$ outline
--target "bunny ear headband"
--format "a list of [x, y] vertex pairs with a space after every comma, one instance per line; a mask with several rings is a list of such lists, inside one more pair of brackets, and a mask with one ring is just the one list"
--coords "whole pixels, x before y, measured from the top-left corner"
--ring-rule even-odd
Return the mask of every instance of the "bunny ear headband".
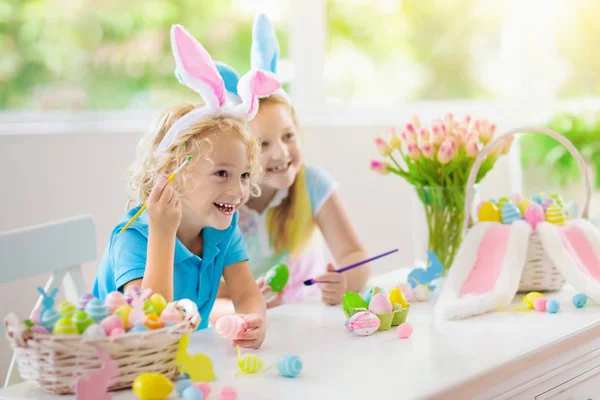
[[[280, 71], [281, 64], [287, 65], [288, 69], [293, 70], [293, 65], [288, 61], [279, 61], [280, 50], [274, 27], [271, 22], [265, 14], [259, 13], [255, 18], [253, 25], [251, 52], [250, 56], [251, 60], [251, 69], [256, 70], [265, 71], [274, 74], [282, 82], [286, 82], [292, 79], [293, 72], [289, 72], [286, 80], [285, 72]], [[231, 99], [235, 102], [241, 101], [237, 89], [239, 76], [233, 68], [221, 62], [216, 62], [216, 67], [225, 83], [226, 88]], [[287, 102], [291, 104], [289, 96], [281, 87], [275, 93], [284, 98]]]
[[234, 103], [228, 100], [227, 92], [231, 90], [231, 80], [224, 81], [207, 51], [188, 31], [180, 25], [173, 25], [171, 29], [171, 45], [176, 64], [175, 74], [181, 83], [198, 93], [207, 104], [187, 114], [173, 124], [155, 151], [155, 156], [159, 156], [172, 145], [175, 139], [196, 122], [217, 117], [232, 117], [244, 121], [250, 121], [256, 114], [258, 110], [258, 99], [269, 95], [280, 89], [281, 84], [270, 71], [264, 71], [253, 69], [236, 81], [236, 92], [239, 100]]

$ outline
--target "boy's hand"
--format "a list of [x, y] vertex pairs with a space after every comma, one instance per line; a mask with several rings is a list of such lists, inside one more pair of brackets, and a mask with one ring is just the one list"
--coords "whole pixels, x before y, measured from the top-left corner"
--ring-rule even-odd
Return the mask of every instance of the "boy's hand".
[[341, 303], [346, 290], [346, 281], [344, 275], [336, 272], [335, 267], [331, 264], [327, 264], [327, 272], [316, 277], [315, 280], [319, 282], [318, 285], [322, 293], [322, 300], [325, 304], [332, 305], [337, 305]]
[[150, 230], [154, 230], [169, 236], [175, 235], [180, 223], [182, 215], [182, 208], [181, 201], [178, 194], [171, 185], [166, 186], [167, 178], [161, 178], [150, 194], [146, 203], [149, 220]]
[[258, 349], [262, 344], [265, 338], [266, 328], [264, 318], [258, 314], [249, 314], [245, 315], [239, 314], [245, 321], [239, 334], [232, 342], [234, 346], [238, 345], [244, 348]]
[[[283, 297], [284, 289], [271, 298], [266, 302], [267, 309], [273, 308], [279, 306], [283, 304]], [[270, 293], [271, 293], [272, 289], [271, 287], [265, 284], [265, 278], [260, 276], [256, 282], [263, 296], [265, 296]]]

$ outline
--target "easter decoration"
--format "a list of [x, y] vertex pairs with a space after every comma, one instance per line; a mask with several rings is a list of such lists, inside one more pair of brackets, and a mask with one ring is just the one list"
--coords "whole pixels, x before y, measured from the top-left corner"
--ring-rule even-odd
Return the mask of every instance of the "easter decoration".
[[40, 324], [46, 331], [51, 332], [55, 324], [61, 317], [60, 313], [53, 309], [55, 303], [54, 298], [58, 292], [58, 288], [54, 288], [47, 293], [40, 287], [36, 287], [37, 291], [39, 292], [42, 297], [42, 309], [40, 313]]
[[215, 326], [217, 333], [222, 337], [230, 340], [234, 340], [243, 329], [244, 319], [238, 315], [226, 315], [219, 317], [216, 322]]
[[413, 332], [413, 328], [410, 324], [406, 323], [403, 323], [398, 326], [396, 331], [397, 335], [400, 339], [405, 339], [409, 338], [412, 334]]
[[218, 395], [218, 400], [236, 400], [237, 398], [237, 391], [235, 388], [231, 387], [224, 387], [219, 390]]
[[96, 347], [96, 352], [98, 357], [101, 361], [101, 365], [100, 369], [88, 372], [82, 375], [75, 384], [76, 400], [109, 400], [113, 397], [108, 393], [108, 389], [111, 385], [111, 383], [119, 374], [119, 369], [117, 364], [101, 347]]
[[286, 354], [278, 360], [276, 365], [279, 372], [282, 376], [290, 378], [294, 378], [298, 376], [302, 370], [303, 366], [301, 359], [297, 355], [291, 354]]
[[242, 357], [241, 352], [239, 345], [236, 345], [237, 352], [238, 358], [238, 366], [240, 370], [236, 374], [236, 376], [240, 374], [253, 374], [257, 373], [262, 370], [263, 366], [263, 360], [258, 356], [254, 354], [247, 354]]
[[289, 270], [286, 264], [279, 264], [274, 266], [269, 269], [265, 276], [265, 284], [271, 287], [272, 291], [276, 293], [282, 291], [286, 285], [288, 281], [289, 277]]
[[583, 294], [580, 293], [573, 296], [572, 301], [574, 306], [578, 308], [582, 308], [586, 305], [587, 301], [587, 297]]
[[201, 354], [189, 355], [187, 351], [189, 340], [189, 334], [184, 334], [180, 340], [180, 346], [175, 358], [180, 371], [189, 374], [190, 378], [193, 382], [206, 382], [213, 381], [216, 377], [211, 359], [207, 355]]
[[[467, 186], [467, 178], [483, 146], [487, 144], [495, 137], [496, 125], [486, 120], [481, 120], [466, 116], [461, 119], [448, 112], [444, 117], [435, 119], [431, 124], [423, 124], [416, 115], [397, 133], [394, 128], [390, 129], [389, 140], [379, 137], [374, 140], [377, 150], [384, 159], [371, 161], [371, 170], [382, 175], [395, 175], [405, 180], [414, 188], [419, 202], [424, 210], [427, 234], [427, 249], [436, 254], [440, 261], [445, 274], [451, 265], [463, 239], [461, 224], [465, 211], [465, 197]], [[487, 157], [478, 172], [475, 184], [479, 183], [492, 169], [500, 157], [510, 151], [512, 143], [511, 138], [499, 143]]]
[[167, 398], [174, 388], [173, 382], [163, 374], [151, 372], [147, 372], [141, 374], [136, 377], [132, 385], [132, 388], [137, 397], [141, 400], [162, 400]]
[[[459, 319], [503, 309], [509, 305], [517, 292], [558, 290], [567, 281], [578, 291], [596, 301], [600, 301], [600, 232], [587, 220], [591, 187], [589, 173], [579, 154], [572, 144], [560, 134], [545, 128], [522, 128], [509, 131], [489, 143], [479, 154], [469, 175], [465, 208], [466, 212], [462, 227], [465, 234], [465, 238], [449, 272], [435, 308], [436, 317], [443, 319]], [[497, 205], [490, 201], [480, 205], [477, 222], [470, 228], [469, 212], [474, 196], [472, 187], [475, 182], [479, 169], [488, 153], [503, 140], [522, 132], [541, 133], [550, 136], [566, 147], [582, 169], [586, 190], [586, 200], [580, 217], [568, 219], [563, 209], [565, 202], [557, 193], [550, 196], [537, 195], [525, 200], [521, 196], [505, 199], [498, 215]], [[551, 313], [557, 312], [560, 306], [556, 300], [536, 301], [541, 297], [534, 295], [528, 300], [527, 309], [543, 309]]]

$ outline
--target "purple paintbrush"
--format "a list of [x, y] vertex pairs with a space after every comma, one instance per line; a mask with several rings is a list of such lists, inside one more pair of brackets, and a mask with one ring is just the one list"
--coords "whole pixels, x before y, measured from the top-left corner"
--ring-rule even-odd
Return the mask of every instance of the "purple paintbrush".
[[[388, 255], [394, 253], [398, 251], [398, 249], [395, 249], [382, 254], [381, 254], [365, 260], [350, 265], [336, 271], [337, 273], [341, 273], [353, 268], [354, 268], [367, 263]], [[309, 286], [319, 282], [312, 278], [311, 279], [305, 280], [304, 283], [305, 286]]]

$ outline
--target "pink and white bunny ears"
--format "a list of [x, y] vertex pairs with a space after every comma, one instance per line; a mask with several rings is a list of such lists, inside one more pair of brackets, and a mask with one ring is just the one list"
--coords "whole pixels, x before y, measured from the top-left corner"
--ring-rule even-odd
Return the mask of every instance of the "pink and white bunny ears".
[[220, 117], [230, 117], [245, 121], [249, 121], [254, 118], [258, 110], [258, 99], [272, 94], [280, 88], [281, 84], [271, 72], [259, 70], [251, 70], [240, 79], [237, 86], [237, 91], [241, 100], [240, 104], [232, 104], [227, 98], [227, 93], [224, 82], [208, 52], [187, 30], [180, 25], [173, 25], [171, 29], [171, 44], [176, 64], [175, 74], [181, 83], [198, 93], [206, 103], [205, 107], [197, 109], [187, 114], [174, 123], [156, 149], [155, 156], [159, 156], [171, 146], [175, 139], [197, 121]]

